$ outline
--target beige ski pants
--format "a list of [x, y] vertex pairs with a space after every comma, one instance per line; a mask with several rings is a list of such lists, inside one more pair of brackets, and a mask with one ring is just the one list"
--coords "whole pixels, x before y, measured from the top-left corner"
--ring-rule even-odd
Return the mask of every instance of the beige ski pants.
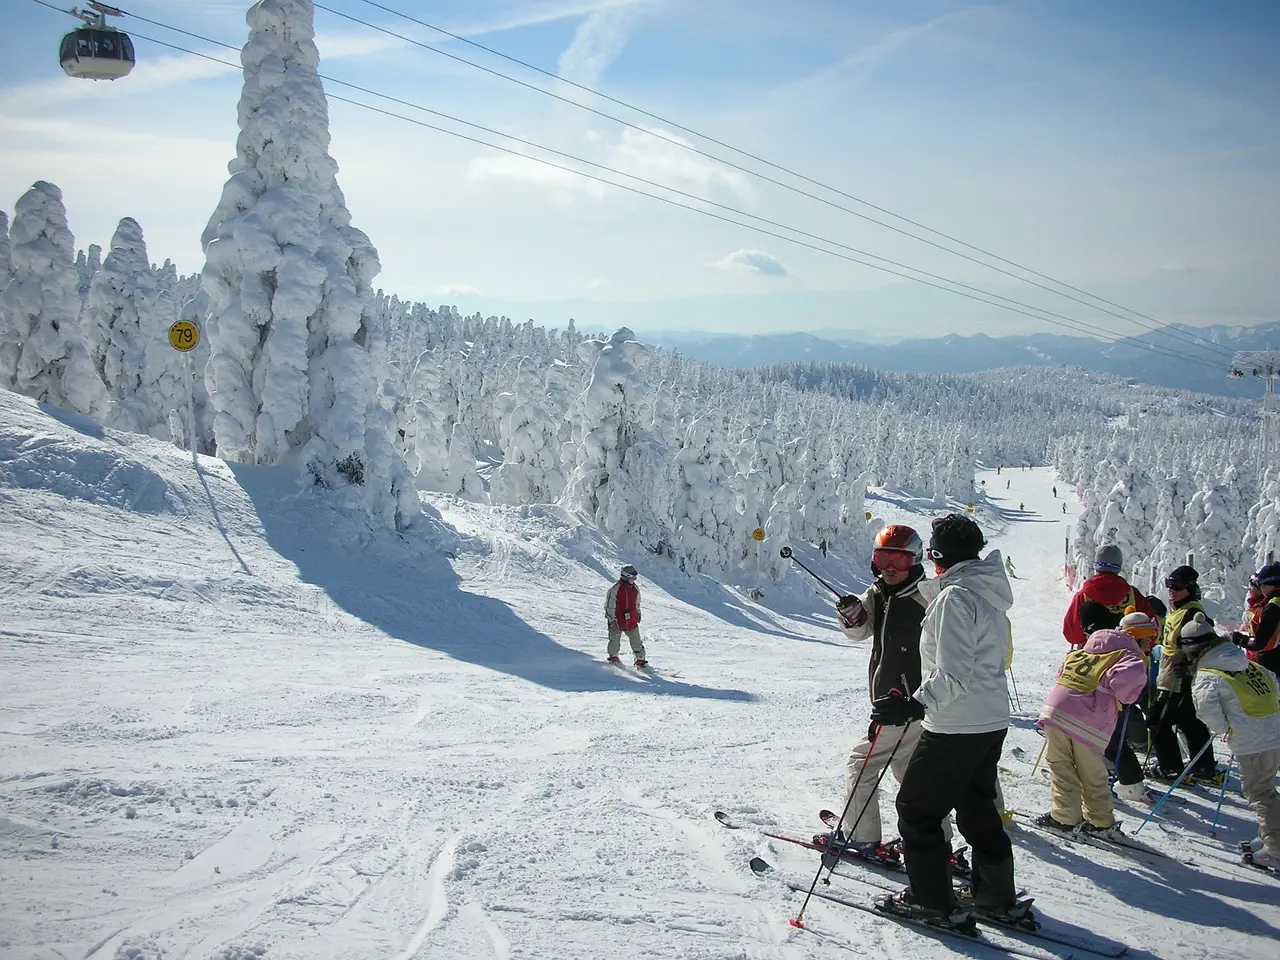
[[[617, 623], [611, 621], [608, 625], [608, 642], [607, 653], [610, 657], [618, 655], [620, 648], [623, 631]], [[645, 650], [638, 627], [625, 631], [635, 659], [646, 659]]]
[[1097, 828], [1107, 828], [1115, 824], [1114, 804], [1109, 785], [1109, 771], [1103, 756], [1053, 727], [1045, 727], [1045, 760], [1052, 777], [1052, 817], [1066, 826], [1076, 826], [1084, 819]]
[[1280, 860], [1280, 796], [1275, 787], [1275, 779], [1280, 770], [1280, 750], [1269, 750], [1237, 757], [1244, 795], [1258, 819], [1259, 835], [1268, 854]]

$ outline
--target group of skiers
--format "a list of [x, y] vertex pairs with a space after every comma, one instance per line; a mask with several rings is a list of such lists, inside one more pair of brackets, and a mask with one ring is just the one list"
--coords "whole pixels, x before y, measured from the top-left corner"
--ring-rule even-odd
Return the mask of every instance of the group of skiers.
[[[976, 522], [960, 513], [934, 519], [928, 548], [909, 525], [886, 525], [876, 537], [871, 563], [876, 579], [860, 596], [842, 596], [835, 607], [842, 631], [850, 640], [872, 640], [868, 669], [871, 721], [846, 762], [845, 807], [838, 827], [814, 841], [841, 855], [903, 865], [910, 883], [904, 892], [878, 900], [880, 910], [938, 925], [967, 929], [974, 913], [1014, 924], [1026, 918], [1029, 901], [1018, 901], [997, 767], [1011, 716], [1006, 674], [1012, 659], [1011, 588], [999, 550], [980, 557], [986, 542]], [[1111, 780], [1122, 800], [1148, 800], [1143, 773], [1168, 782], [1193, 770], [1199, 782], [1222, 783], [1210, 744], [1213, 735], [1226, 735], [1239, 766], [1244, 793], [1259, 821], [1259, 838], [1250, 845], [1255, 864], [1275, 864], [1280, 857], [1280, 796], [1273, 785], [1280, 770], [1280, 693], [1274, 673], [1280, 617], [1280, 563], [1260, 569], [1251, 582], [1249, 632], [1220, 636], [1202, 609], [1195, 569], [1181, 565], [1165, 578], [1170, 606], [1134, 590], [1120, 574], [1123, 559], [1119, 548], [1106, 544], [1095, 553], [1094, 572], [1072, 599], [1064, 619], [1064, 634], [1071, 647], [1038, 720], [1053, 786], [1052, 808], [1034, 821], [1043, 828], [1117, 841], [1122, 835], [1114, 813]], [[901, 842], [884, 844], [877, 791], [888, 767], [900, 783], [896, 804]], [[954, 892], [950, 816], [952, 812], [971, 852], [971, 885]], [[1145, 728], [1157, 758], [1145, 771], [1135, 757], [1130, 740]], [[1161, 657], [1154, 691], [1149, 681], [1148, 658], [1158, 640]], [[1183, 766], [1177, 732], [1186, 736], [1192, 759]], [[925, 557], [934, 563], [937, 578], [925, 578]]]

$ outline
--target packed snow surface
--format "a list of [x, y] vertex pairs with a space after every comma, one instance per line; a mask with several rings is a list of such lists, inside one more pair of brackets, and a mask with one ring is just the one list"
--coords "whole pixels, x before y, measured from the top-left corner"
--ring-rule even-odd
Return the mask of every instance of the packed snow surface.
[[[707, 579], [690, 579], [649, 557], [624, 556], [557, 507], [493, 508], [440, 496], [405, 534], [373, 528], [360, 508], [301, 484], [297, 472], [200, 461], [160, 441], [112, 431], [0, 390], [0, 891], [0, 957], [232, 960], [303, 958], [752, 958], [986, 956], [986, 949], [939, 939], [820, 900], [808, 906], [806, 932], [788, 926], [802, 898], [746, 867], [754, 854], [807, 883], [817, 863], [805, 850], [764, 839], [753, 826], [803, 835], [822, 829], [815, 812], [840, 802], [844, 756], [867, 722], [866, 648], [846, 643], [834, 626], [829, 595], [801, 572], [756, 603]], [[1209, 836], [1216, 795], [1188, 791], [1139, 836], [1172, 858], [1155, 859], [1062, 844], [1024, 827], [1012, 830], [1019, 882], [1058, 924], [1125, 941], [1136, 958], [1274, 957], [1280, 929], [1280, 884], [1235, 862], [1233, 847], [1254, 828], [1233, 780], [1214, 839]], [[1063, 542], [1079, 504], [1052, 498], [1050, 472], [1012, 470], [977, 514], [991, 542], [1014, 561], [1015, 674], [1021, 701], [1001, 764], [1005, 795], [1021, 814], [1047, 809], [1047, 781], [1031, 772], [1041, 741], [1031, 725], [1062, 657]], [[620, 562], [639, 566], [651, 674], [604, 664], [603, 596]], [[865, 574], [866, 547], [838, 544], [829, 556], [796, 542], [796, 555], [827, 579], [854, 588]], [[936, 508], [881, 491], [867, 499], [876, 515], [924, 528]], [[840, 878], [828, 889], [865, 900], [877, 889]], [[710, 815], [720, 808], [746, 826], [726, 831]], [[1142, 812], [1117, 807], [1131, 831]]]

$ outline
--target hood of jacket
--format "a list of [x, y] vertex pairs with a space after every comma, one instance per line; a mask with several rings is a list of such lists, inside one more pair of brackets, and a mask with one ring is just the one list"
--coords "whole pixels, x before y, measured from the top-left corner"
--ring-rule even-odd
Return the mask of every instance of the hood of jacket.
[[1197, 668], [1207, 668], [1231, 672], [1237, 672], [1246, 670], [1250, 662], [1245, 651], [1228, 640], [1224, 639], [1201, 654], [1196, 664]]
[[1113, 573], [1097, 573], [1087, 579], [1082, 586], [1081, 591], [1087, 599], [1100, 603], [1106, 606], [1113, 606], [1127, 599], [1132, 588], [1136, 599], [1138, 591], [1120, 575]]
[[977, 593], [997, 610], [1005, 614], [1013, 604], [1012, 587], [1008, 579], [1000, 551], [994, 549], [985, 558], [963, 561], [946, 570], [937, 582], [940, 589], [955, 585]]
[[1097, 630], [1089, 636], [1083, 648], [1087, 653], [1103, 654], [1119, 650], [1127, 650], [1142, 658], [1143, 655], [1141, 649], [1134, 638], [1128, 634], [1118, 630], [1109, 629]]

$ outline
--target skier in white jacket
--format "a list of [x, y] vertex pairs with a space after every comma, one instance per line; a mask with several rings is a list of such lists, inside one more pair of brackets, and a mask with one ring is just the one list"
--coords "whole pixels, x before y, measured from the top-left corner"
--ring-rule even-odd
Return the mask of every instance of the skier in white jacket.
[[[921, 634], [922, 681], [912, 697], [892, 697], [873, 704], [872, 719], [889, 725], [922, 720], [923, 733], [907, 767], [896, 801], [909, 887], [897, 896], [882, 899], [880, 908], [930, 922], [967, 929], [972, 923], [968, 910], [1012, 918], [1027, 910], [1017, 903], [1011, 845], [996, 807], [997, 768], [1010, 717], [1005, 670], [1010, 628], [1007, 612], [1012, 604], [1012, 592], [999, 550], [979, 559], [985, 541], [976, 522], [961, 513], [935, 519], [927, 555], [936, 564], [938, 593], [926, 611]], [[973, 871], [972, 902], [957, 906], [951, 885], [950, 848], [940, 824], [954, 809], [958, 828], [971, 846]]]
[[1280, 797], [1274, 785], [1280, 770], [1280, 686], [1275, 676], [1258, 664], [1250, 661], [1242, 649], [1216, 633], [1202, 613], [1197, 613], [1180, 628], [1179, 646], [1195, 669], [1192, 691], [1197, 716], [1215, 737], [1225, 734], [1239, 765], [1243, 792], [1258, 820], [1261, 850], [1252, 853], [1252, 862], [1276, 868], [1280, 863]]

